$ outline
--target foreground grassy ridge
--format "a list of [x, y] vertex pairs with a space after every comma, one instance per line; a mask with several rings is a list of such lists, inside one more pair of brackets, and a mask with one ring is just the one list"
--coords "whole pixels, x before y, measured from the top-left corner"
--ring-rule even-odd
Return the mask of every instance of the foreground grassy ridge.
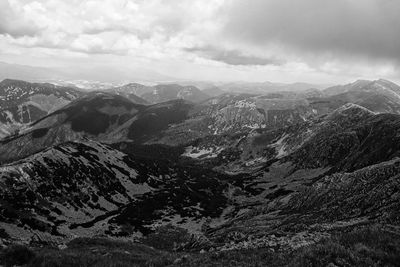
[[[2, 263], [6, 266], [20, 265], [24, 264], [27, 266], [37, 266], [56, 267], [60, 266], [73, 267], [80, 267], [93, 266], [100, 267], [144, 266], [164, 266], [173, 262], [174, 258], [168, 253], [157, 250], [145, 245], [135, 243], [112, 240], [104, 238], [78, 238], [67, 244], [67, 248], [62, 250], [52, 247], [47, 247], [39, 249], [28, 249], [22, 246], [14, 246], [7, 249], [2, 253]], [[161, 260], [160, 264], [156, 263]], [[23, 263], [21, 259], [25, 260]]]
[[34, 250], [21, 246], [12, 247], [2, 252], [1, 263], [7, 266], [17, 264], [29, 266], [48, 267], [67, 266], [98, 267], [109, 266], [113, 267], [122, 266], [329, 266], [400, 266], [400, 235], [373, 228], [364, 228], [338, 234], [329, 239], [323, 240], [319, 243], [290, 252], [277, 252], [267, 249], [244, 250], [198, 253], [177, 253], [158, 250], [145, 245], [99, 238], [88, 239], [80, 238], [71, 241], [66, 249], [45, 248]]

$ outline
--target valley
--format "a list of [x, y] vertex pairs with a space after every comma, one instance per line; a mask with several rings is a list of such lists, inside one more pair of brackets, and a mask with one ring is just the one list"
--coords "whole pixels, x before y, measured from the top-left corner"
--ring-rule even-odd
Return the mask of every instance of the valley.
[[[321, 89], [303, 88], [305, 90], [245, 93], [220, 90], [221, 94], [211, 95], [193, 85], [163, 84], [150, 86], [133, 83], [98, 91], [86, 91], [76, 88], [9, 80], [4, 80], [0, 85], [0, 130], [4, 134], [0, 142], [0, 244], [5, 248], [19, 243], [37, 249], [52, 247], [58, 251], [76, 249], [74, 242], [104, 242], [108, 246], [125, 247], [168, 258], [170, 265], [184, 265], [184, 261], [196, 261], [205, 255], [226, 255], [226, 250], [246, 254], [249, 250], [268, 252], [269, 257], [294, 256], [305, 248], [320, 246], [329, 240], [344, 240], [347, 233], [358, 235], [367, 231], [380, 232], [389, 239], [400, 234], [399, 194], [400, 184], [400, 87], [386, 80], [364, 81]], [[174, 238], [178, 241], [160, 248], [150, 238], [161, 238], [160, 244]], [[162, 237], [168, 233], [173, 237]]]

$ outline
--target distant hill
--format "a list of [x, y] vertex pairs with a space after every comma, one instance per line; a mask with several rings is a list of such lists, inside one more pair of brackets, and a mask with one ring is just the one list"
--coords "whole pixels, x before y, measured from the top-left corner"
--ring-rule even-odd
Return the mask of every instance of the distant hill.
[[213, 97], [221, 95], [225, 93], [225, 91], [224, 91], [220, 88], [216, 86], [212, 86], [202, 90], [202, 92], [209, 96]]
[[151, 82], [172, 80], [172, 78], [152, 70], [141, 68], [135, 68], [125, 67], [120, 69], [110, 66], [96, 66], [90, 65], [86, 66], [82, 65], [78, 66], [56, 67], [44, 67], [24, 65], [0, 62], [0, 79], [20, 79], [34, 82], [41, 81], [48, 81], [61, 80], [65, 81], [72, 80], [81, 80], [103, 82], [117, 82], [134, 80], [137, 81], [149, 81]]
[[263, 94], [270, 93], [278, 91], [301, 91], [311, 89], [323, 89], [327, 87], [323, 85], [303, 83], [298, 83], [286, 84], [282, 83], [262, 82], [232, 82], [230, 83], [225, 83], [217, 84], [218, 87], [225, 91], [230, 92], [248, 93], [259, 94]]
[[146, 93], [142, 95], [142, 97], [152, 103], [159, 103], [175, 99], [182, 99], [193, 102], [200, 102], [210, 97], [209, 96], [197, 88], [193, 86], [181, 86], [177, 84], [160, 84], [153, 87], [153, 91], [150, 93]]
[[379, 79], [381, 80], [372, 81], [360, 80], [350, 84], [332, 87], [323, 90], [325, 97], [317, 98], [311, 98], [310, 101], [314, 107], [318, 110], [326, 108], [327, 106], [331, 106], [331, 108], [337, 108], [342, 105], [348, 103], [354, 103], [369, 109], [375, 112], [386, 113], [400, 113], [400, 86], [390, 81]]
[[83, 92], [75, 88], [71, 87], [56, 86], [48, 83], [31, 83], [19, 80], [6, 79], [0, 82], [0, 137], [6, 136], [18, 130], [39, 119], [51, 112], [56, 110], [76, 99], [84, 94]]
[[[196, 103], [200, 102], [210, 97], [209, 95], [197, 88], [193, 86], [184, 86], [177, 84], [160, 84], [153, 86], [146, 86], [141, 84], [135, 83], [132, 83], [121, 86], [112, 88], [106, 91], [111, 91], [129, 98], [130, 94], [133, 94], [140, 97], [149, 103], [155, 104], [172, 100], [178, 99], [182, 99]], [[147, 104], [144, 101], [143, 104]]]

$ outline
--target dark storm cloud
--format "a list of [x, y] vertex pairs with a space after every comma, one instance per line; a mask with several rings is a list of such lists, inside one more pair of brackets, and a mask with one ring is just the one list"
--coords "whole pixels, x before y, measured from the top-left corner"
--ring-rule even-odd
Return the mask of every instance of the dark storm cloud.
[[13, 36], [14, 37], [28, 36], [32, 36], [36, 34], [39, 30], [33, 23], [19, 17], [9, 4], [8, 0], [2, 0], [0, 3], [0, 34]]
[[229, 7], [225, 9], [228, 20], [224, 30], [225, 34], [231, 38], [257, 45], [276, 44], [303, 52], [324, 53], [341, 56], [346, 55], [359, 55], [372, 58], [394, 59], [400, 62], [400, 17], [398, 13], [400, 9], [400, 1], [394, 0], [269, 0], [253, 0], [249, 1], [233, 0]]
[[187, 48], [186, 51], [193, 52], [205, 58], [211, 59], [217, 61], [223, 62], [230, 65], [248, 65], [246, 66], [252, 65], [256, 66], [257, 65], [280, 65], [283, 63], [278, 60], [273, 58], [268, 58], [258, 57], [250, 55], [246, 55], [241, 52], [237, 50], [225, 50], [210, 46], [202, 47]]

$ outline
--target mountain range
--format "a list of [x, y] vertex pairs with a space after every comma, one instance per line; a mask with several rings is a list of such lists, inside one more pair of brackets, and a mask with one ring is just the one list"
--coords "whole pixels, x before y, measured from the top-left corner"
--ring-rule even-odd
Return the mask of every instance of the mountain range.
[[[191, 85], [165, 84], [149, 86], [134, 83], [101, 91], [83, 92], [76, 88], [5, 80], [0, 83], [1, 113], [13, 116], [14, 121], [2, 121], [4, 127], [16, 122], [24, 126], [0, 141], [0, 236], [4, 245], [16, 242], [51, 244], [64, 244], [75, 237], [90, 237], [97, 236], [140, 241], [166, 226], [178, 227], [197, 237], [196, 242], [190, 243], [190, 252], [202, 252], [267, 248], [276, 252], [293, 251], [320, 242], [336, 234], [368, 226], [389, 229], [399, 235], [400, 119], [400, 87], [386, 80], [358, 81], [347, 85], [331, 87], [322, 90], [305, 87], [303, 91], [278, 90], [261, 94], [224, 92], [212, 95]], [[189, 246], [182, 243], [181, 250]]]
[[194, 86], [182, 86], [178, 84], [160, 84], [153, 86], [147, 86], [135, 83], [131, 83], [123, 86], [117, 87], [110, 89], [113, 92], [117, 94], [122, 95], [129, 98], [134, 95], [140, 97], [145, 100], [140, 102], [144, 104], [149, 103], [154, 104], [176, 99], [182, 99], [187, 100], [193, 102], [200, 102], [210, 97], [209, 95]]

